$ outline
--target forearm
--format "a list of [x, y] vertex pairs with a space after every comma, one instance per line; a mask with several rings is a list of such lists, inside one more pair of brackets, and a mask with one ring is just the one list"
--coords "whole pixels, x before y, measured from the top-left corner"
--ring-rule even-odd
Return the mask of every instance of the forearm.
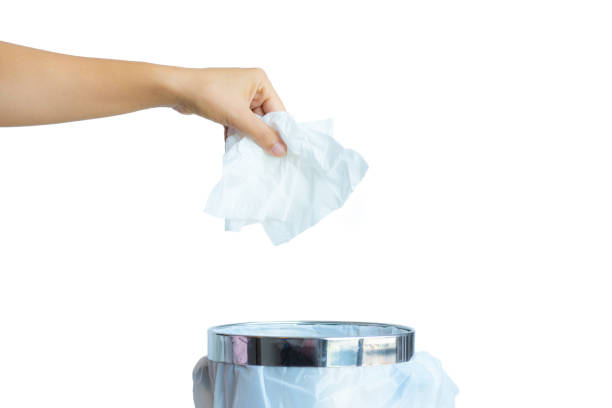
[[0, 126], [14, 126], [55, 123], [115, 115], [158, 106], [172, 106], [178, 103], [169, 85], [173, 71], [177, 68], [145, 63], [70, 56], [0, 42]]
[[158, 106], [172, 107], [182, 113], [189, 114], [194, 113], [228, 127], [233, 127], [247, 134], [268, 153], [280, 157], [286, 153], [286, 146], [277, 132], [257, 117], [268, 113], [285, 109], [263, 69], [223, 68], [181, 68], [145, 63], [70, 56], [0, 42], [0, 126], [17, 126], [56, 123], [115, 115]]

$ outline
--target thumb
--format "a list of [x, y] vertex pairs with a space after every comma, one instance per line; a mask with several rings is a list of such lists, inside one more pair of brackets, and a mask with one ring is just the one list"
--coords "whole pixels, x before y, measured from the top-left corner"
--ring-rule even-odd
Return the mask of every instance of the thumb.
[[234, 126], [240, 131], [247, 134], [249, 137], [263, 149], [272, 155], [278, 157], [285, 156], [287, 149], [286, 145], [278, 133], [255, 115], [254, 113], [249, 110], [238, 117]]

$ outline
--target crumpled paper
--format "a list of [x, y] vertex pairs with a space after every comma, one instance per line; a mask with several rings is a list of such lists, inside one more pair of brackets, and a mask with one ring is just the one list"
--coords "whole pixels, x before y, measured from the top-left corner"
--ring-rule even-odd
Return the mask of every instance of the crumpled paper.
[[223, 162], [223, 176], [210, 194], [205, 209], [207, 213], [226, 220], [226, 231], [239, 231], [245, 225], [260, 223], [272, 242], [276, 245], [286, 242], [318, 222], [327, 215], [342, 206], [368, 169], [368, 165], [360, 155], [353, 150], [345, 149], [332, 138], [333, 121], [329, 120], [303, 123], [298, 123], [287, 112], [271, 112], [260, 118], [277, 131], [288, 146], [287, 156], [280, 158], [274, 157], [263, 150], [244, 134], [234, 129], [229, 130]]
[[193, 373], [195, 408], [402, 408], [454, 408], [458, 388], [443, 370], [439, 361], [427, 353], [419, 352], [408, 362], [381, 366], [333, 368], [299, 367], [271, 367], [235, 365], [213, 362], [203, 357], [196, 366]]

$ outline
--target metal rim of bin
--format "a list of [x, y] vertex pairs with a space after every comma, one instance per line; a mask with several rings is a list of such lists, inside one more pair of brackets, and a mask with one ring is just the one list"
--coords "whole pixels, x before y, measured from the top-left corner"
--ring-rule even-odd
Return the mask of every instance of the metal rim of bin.
[[[253, 322], [223, 325], [210, 328], [208, 332], [208, 359], [215, 362], [242, 365], [287, 367], [346, 367], [375, 366], [408, 362], [414, 354], [414, 330], [409, 327], [391, 324], [359, 322], [323, 321], [288, 321], [284, 322]], [[395, 329], [396, 334], [371, 336], [328, 337], [304, 337], [232, 334], [231, 328], [255, 328], [264, 325], [292, 326], [299, 325], [348, 325], [365, 326]]]

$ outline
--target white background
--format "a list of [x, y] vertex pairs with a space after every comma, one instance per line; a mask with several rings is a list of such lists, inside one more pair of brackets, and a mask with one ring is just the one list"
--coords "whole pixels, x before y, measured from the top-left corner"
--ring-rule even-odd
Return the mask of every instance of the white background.
[[112, 118], [49, 126], [0, 129], [0, 407], [191, 407], [191, 368], [205, 352], [205, 331], [211, 325], [249, 320], [328, 319], [380, 321], [412, 325], [417, 331], [417, 348], [438, 356], [461, 390], [457, 407], [610, 407], [610, 383], [610, 284], [612, 237], [612, 80], [610, 7], [606, 1], [474, 1], [392, 2], [140, 1], [110, 0], [97, 3], [59, 0], [2, 2], [0, 39], [65, 53], [189, 66], [259, 66], [265, 68], [289, 110], [300, 120], [335, 117], [337, 140], [364, 155], [371, 169], [345, 206], [285, 246], [273, 247], [257, 226], [240, 233], [224, 233], [223, 222], [202, 212], [208, 194], [220, 176], [223, 141], [221, 127], [197, 117], [184, 117], [169, 109], [156, 109]]

